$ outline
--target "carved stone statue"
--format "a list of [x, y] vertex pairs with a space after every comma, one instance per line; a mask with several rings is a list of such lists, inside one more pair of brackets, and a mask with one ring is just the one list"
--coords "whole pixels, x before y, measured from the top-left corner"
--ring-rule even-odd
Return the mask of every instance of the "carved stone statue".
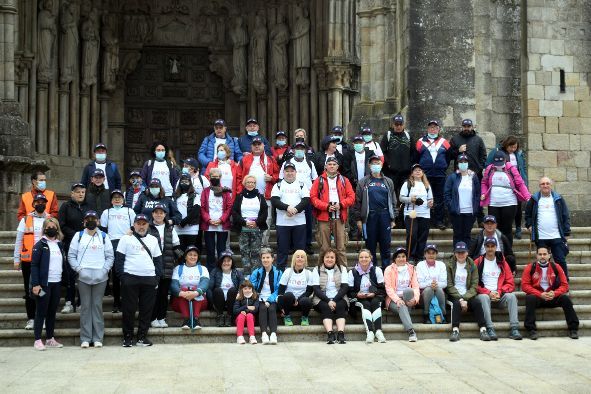
[[297, 14], [292, 37], [294, 41], [295, 57], [294, 56], [296, 71], [296, 84], [300, 86], [305, 86], [309, 84], [310, 52], [310, 20], [308, 14], [308, 10], [304, 7], [297, 7]]
[[53, 0], [43, 0], [40, 5], [40, 11], [38, 15], [38, 21], [39, 31], [38, 39], [39, 43], [38, 48], [37, 68], [38, 74], [38, 78], [40, 82], [47, 82], [52, 79], [53, 73], [53, 50], [55, 39], [57, 34], [56, 19], [53, 13]]
[[239, 16], [235, 20], [235, 24], [230, 32], [230, 36], [233, 46], [233, 69], [234, 75], [232, 81], [232, 88], [235, 94], [240, 95], [246, 94], [247, 90], [247, 48], [249, 41], [247, 31], [244, 25], [244, 21], [243, 17]]
[[272, 65], [274, 76], [274, 82], [278, 90], [285, 91], [288, 86], [288, 59], [287, 48], [290, 38], [289, 30], [283, 15], [278, 18], [278, 22], [271, 31], [270, 37], [272, 45]]
[[97, 83], [97, 68], [99, 53], [99, 29], [98, 14], [96, 8], [92, 8], [88, 16], [81, 25], [81, 34], [83, 42], [82, 47], [82, 88], [85, 89]]
[[116, 16], [106, 15], [103, 19], [103, 26], [101, 34], [102, 37], [103, 55], [102, 86], [103, 90], [110, 92], [116, 90], [116, 80], [119, 67], [119, 47]]
[[251, 52], [253, 56], [252, 81], [253, 86], [256, 92], [260, 94], [265, 94], [267, 89], [266, 82], [266, 60], [267, 30], [265, 22], [265, 18], [263, 14], [259, 13], [256, 17], [255, 22], [255, 28], [251, 40]]
[[70, 2], [65, 2], [62, 7], [61, 20], [61, 39], [60, 44], [61, 52], [59, 57], [60, 61], [60, 84], [68, 83], [73, 81], [76, 74], [78, 61], [78, 49], [79, 41], [76, 10], [74, 5]]

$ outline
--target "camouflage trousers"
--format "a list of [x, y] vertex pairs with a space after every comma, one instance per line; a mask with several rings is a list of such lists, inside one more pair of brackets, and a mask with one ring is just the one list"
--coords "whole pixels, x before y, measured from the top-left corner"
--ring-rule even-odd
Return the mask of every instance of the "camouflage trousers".
[[239, 246], [242, 259], [243, 272], [245, 276], [249, 275], [254, 269], [258, 268], [261, 264], [260, 254], [262, 241], [262, 232], [257, 229], [253, 231], [241, 231], [239, 238]]

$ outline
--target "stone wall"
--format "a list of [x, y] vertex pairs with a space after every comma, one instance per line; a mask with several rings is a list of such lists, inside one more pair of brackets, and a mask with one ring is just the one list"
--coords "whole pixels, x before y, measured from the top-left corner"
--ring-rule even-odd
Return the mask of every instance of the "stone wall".
[[577, 224], [587, 224], [591, 214], [590, 152], [591, 148], [591, 98], [589, 88], [589, 80], [591, 68], [591, 8], [587, 0], [574, 0], [563, 2], [538, 0], [527, 2], [527, 46], [528, 50], [527, 77], [527, 108], [525, 113], [529, 152], [529, 185], [531, 190], [538, 190], [538, 179], [542, 176], [550, 176], [555, 182], [555, 190], [564, 195], [573, 214], [573, 222]]

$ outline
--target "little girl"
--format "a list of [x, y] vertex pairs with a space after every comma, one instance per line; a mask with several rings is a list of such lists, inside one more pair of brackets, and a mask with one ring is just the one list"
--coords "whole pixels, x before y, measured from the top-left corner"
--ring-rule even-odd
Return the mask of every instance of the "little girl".
[[259, 306], [258, 296], [254, 290], [252, 283], [246, 279], [240, 286], [239, 293], [234, 304], [233, 311], [237, 329], [237, 344], [245, 344], [246, 342], [243, 335], [245, 322], [248, 330], [250, 344], [258, 344], [255, 335], [255, 317], [258, 312]]

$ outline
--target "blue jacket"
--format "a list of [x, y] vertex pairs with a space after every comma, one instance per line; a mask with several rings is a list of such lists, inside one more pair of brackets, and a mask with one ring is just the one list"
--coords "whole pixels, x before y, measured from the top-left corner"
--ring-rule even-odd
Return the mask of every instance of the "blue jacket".
[[444, 178], [449, 164], [450, 145], [448, 141], [442, 137], [439, 137], [432, 143], [436, 145], [441, 139], [443, 140], [437, 152], [435, 161], [433, 161], [431, 154], [423, 142], [429, 144], [429, 138], [425, 135], [417, 141], [416, 148], [418, 158], [418, 162], [421, 166], [425, 174], [429, 179], [435, 177]]
[[[561, 238], [564, 239], [571, 234], [569, 211], [566, 202], [561, 195], [553, 191], [550, 191], [554, 201], [555, 209], [557, 216], [558, 228]], [[532, 195], [531, 199], [527, 202], [525, 210], [525, 225], [528, 229], [531, 225], [531, 235], [532, 241], [538, 241], [538, 204], [541, 194], [540, 192], [537, 192]]]
[[[105, 168], [107, 181], [109, 185], [109, 189], [112, 190], [117, 189], [121, 190], [122, 184], [121, 177], [118, 170], [117, 165], [113, 162], [107, 159]], [[88, 187], [90, 180], [92, 174], [96, 168], [96, 162], [92, 161], [86, 165], [83, 171], [80, 183], [84, 184]]]
[[[254, 137], [247, 134], [241, 136], [238, 140], [240, 148], [242, 152], [251, 152], [251, 142]], [[269, 156], [273, 157], [271, 146], [267, 138], [260, 134], [255, 137], [261, 138], [264, 144], [265, 153]]]
[[[525, 162], [525, 158], [524, 153], [521, 149], [515, 152], [515, 156], [517, 161], [517, 167], [520, 174], [523, 180], [526, 185], [528, 184], [527, 170]], [[509, 162], [510, 160], [508, 152], [503, 151], [500, 144], [499, 144], [490, 151], [487, 157], [486, 164], [485, 168], [493, 162], [494, 156], [497, 151], [502, 150], [506, 155], [506, 161]]]
[[[46, 238], [41, 238], [34, 246], [31, 264], [31, 271], [29, 291], [34, 287], [39, 285], [44, 286], [48, 286], [48, 280], [50, 256], [50, 250]], [[67, 256], [63, 248], [62, 242], [59, 240], [58, 245], [62, 254], [62, 276], [68, 276]]]
[[[216, 157], [214, 150], [215, 146], [215, 133], [210, 133], [203, 141], [199, 149], [198, 154], [198, 159], [201, 165], [201, 173], [204, 174], [207, 166], [210, 162], [214, 161]], [[242, 158], [242, 151], [239, 146], [238, 139], [233, 137], [226, 133], [226, 143], [229, 147], [232, 153], [230, 159], [234, 160], [237, 164]], [[250, 145], [248, 150], [250, 153]]]
[[[272, 303], [276, 302], [278, 296], [279, 284], [282, 272], [273, 265], [270, 272], [269, 285], [271, 289], [271, 294], [267, 300], [267, 302]], [[259, 296], [261, 291], [262, 290], [266, 273], [265, 269], [261, 266], [252, 272], [249, 279], [253, 285]]]
[[[129, 186], [126, 191], [125, 195], [125, 199], [124, 206], [134, 209], [133, 205], [134, 189], [132, 186]], [[147, 188], [145, 184], [142, 179], [142, 183], [140, 187], [140, 196], [145, 192], [146, 188]]]
[[[459, 194], [458, 190], [461, 180], [461, 175], [459, 172], [455, 172], [447, 176], [444, 188], [444, 200], [449, 213], [453, 215], [460, 215], [459, 198]], [[480, 195], [481, 185], [477, 175], [474, 173], [472, 177], [472, 184], [473, 188], [472, 193], [472, 203], [473, 215], [477, 215], [480, 207]]]

